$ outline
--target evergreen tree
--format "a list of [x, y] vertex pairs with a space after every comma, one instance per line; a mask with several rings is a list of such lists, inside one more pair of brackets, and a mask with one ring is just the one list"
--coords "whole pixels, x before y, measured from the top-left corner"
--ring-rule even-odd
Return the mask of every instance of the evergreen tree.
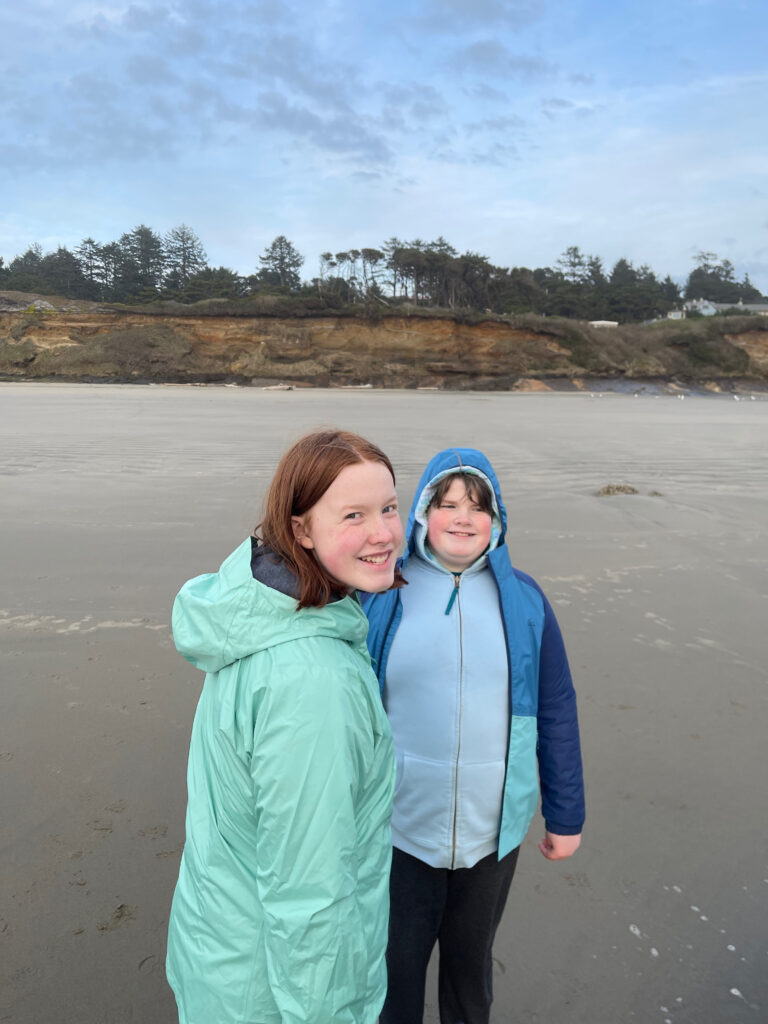
[[14, 258], [9, 267], [11, 273], [22, 272], [34, 275], [39, 274], [41, 264], [43, 257], [43, 251], [40, 243], [32, 243], [24, 253]]
[[40, 273], [43, 256], [43, 251], [39, 243], [32, 243], [24, 253], [14, 258], [9, 265], [9, 272], [5, 282], [7, 289], [32, 292], [45, 290]]
[[531, 312], [540, 312], [543, 308], [546, 294], [542, 285], [538, 283], [532, 271], [525, 267], [508, 270], [499, 269], [490, 283], [491, 300], [490, 305], [495, 311], [501, 314]]
[[391, 290], [391, 294], [393, 298], [397, 297], [400, 282], [396, 254], [404, 247], [404, 243], [397, 237], [393, 236], [382, 244], [382, 250], [385, 255], [385, 264], [391, 275], [389, 283]]
[[118, 242], [124, 257], [122, 279], [123, 288], [131, 294], [136, 294], [143, 289], [159, 289], [163, 279], [165, 267], [165, 252], [163, 238], [146, 225], [140, 224], [130, 232], [123, 234]]
[[581, 284], [588, 280], [589, 275], [588, 260], [592, 257], [586, 257], [580, 250], [578, 246], [569, 246], [561, 255], [555, 263], [565, 280], [571, 284]]
[[357, 264], [361, 256], [361, 252], [355, 249], [334, 253], [333, 260], [333, 267], [338, 270], [337, 278], [344, 282], [343, 290], [347, 301], [354, 302], [360, 297], [361, 291], [357, 271]]
[[200, 239], [187, 225], [183, 224], [171, 229], [165, 236], [164, 241], [165, 263], [165, 286], [177, 291], [182, 290], [188, 281], [207, 266], [207, 257]]
[[601, 258], [598, 256], [589, 255], [586, 261], [586, 272], [585, 281], [592, 287], [596, 289], [604, 289], [608, 282], [604, 272]]
[[758, 303], [765, 302], [766, 298], [760, 292], [752, 283], [747, 273], [740, 285], [741, 298], [744, 303]]
[[230, 269], [225, 267], [214, 268], [206, 266], [190, 278], [184, 286], [180, 295], [181, 299], [186, 302], [193, 302], [213, 298], [240, 298], [246, 293], [246, 285], [242, 277]]
[[262, 269], [257, 276], [268, 283], [275, 284], [284, 289], [292, 290], [300, 287], [300, 278], [299, 271], [304, 262], [304, 258], [284, 235], [280, 235], [264, 250], [264, 254], [259, 259]]
[[99, 285], [102, 298], [113, 300], [118, 298], [119, 286], [122, 275], [122, 269], [125, 261], [122, 249], [115, 241], [99, 247], [96, 255], [95, 278]]
[[101, 258], [100, 247], [91, 236], [84, 239], [74, 251], [79, 262], [84, 279], [87, 284], [85, 291], [85, 297], [93, 299], [104, 296], [99, 278], [100, 262]]
[[637, 273], [631, 262], [623, 258], [617, 261], [612, 270], [609, 281], [613, 289], [636, 285], [638, 277]]
[[668, 308], [665, 309], [665, 313], [676, 307], [680, 302], [682, 297], [679, 287], [671, 278], [668, 274], [661, 283], [660, 288], [663, 302]]
[[375, 248], [362, 248], [360, 251], [364, 289], [366, 294], [370, 292], [374, 289], [380, 291], [380, 278], [385, 266], [385, 255], [383, 251]]
[[315, 281], [318, 291], [321, 295], [338, 292], [339, 277], [334, 272], [337, 268], [338, 264], [333, 253], [326, 251], [320, 255], [320, 272], [319, 277]]
[[462, 284], [461, 301], [462, 305], [479, 310], [487, 310], [489, 302], [489, 285], [494, 269], [486, 257], [469, 250], [454, 261], [459, 271]]
[[727, 259], [721, 260], [714, 252], [700, 251], [696, 257], [696, 266], [687, 279], [685, 290], [685, 299], [704, 299], [720, 303], [737, 303], [741, 297], [741, 287], [735, 278], [733, 264]]
[[89, 236], [80, 243], [74, 250], [75, 254], [80, 262], [83, 274], [86, 279], [93, 282], [97, 281], [97, 274], [99, 262], [99, 246], [93, 238]]
[[40, 270], [40, 275], [44, 282], [47, 290], [53, 293], [69, 297], [88, 297], [88, 282], [84, 276], [81, 264], [77, 257], [65, 247], [60, 247], [53, 253], [48, 254], [41, 259]]

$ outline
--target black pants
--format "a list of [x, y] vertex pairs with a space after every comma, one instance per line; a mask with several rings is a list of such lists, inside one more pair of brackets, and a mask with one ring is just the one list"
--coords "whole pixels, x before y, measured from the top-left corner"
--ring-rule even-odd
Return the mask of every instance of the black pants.
[[517, 863], [519, 847], [499, 861], [495, 852], [468, 869], [437, 869], [395, 847], [391, 871], [389, 941], [387, 953], [388, 993], [380, 1019], [381, 1024], [422, 1024], [427, 966], [436, 940], [439, 945], [439, 1007], [441, 1024], [488, 1024], [492, 997], [492, 946]]

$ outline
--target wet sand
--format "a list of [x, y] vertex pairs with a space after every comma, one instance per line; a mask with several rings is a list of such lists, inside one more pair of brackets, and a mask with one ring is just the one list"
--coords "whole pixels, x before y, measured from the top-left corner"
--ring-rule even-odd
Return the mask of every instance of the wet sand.
[[[173, 651], [169, 628], [171, 599], [186, 577], [214, 569], [256, 523], [262, 494], [281, 450], [306, 428], [331, 422], [368, 434], [392, 455], [406, 508], [426, 457], [450, 442], [483, 448], [496, 465], [509, 511], [514, 562], [540, 580], [560, 618], [579, 691], [589, 815], [582, 848], [573, 860], [549, 865], [534, 848], [543, 827], [537, 817], [524, 848], [496, 948], [494, 1023], [559, 1021], [563, 1024], [757, 1022], [768, 1017], [768, 829], [766, 625], [768, 621], [768, 401], [725, 398], [352, 391], [268, 391], [210, 388], [0, 384], [0, 679], [0, 839], [3, 861], [0, 901], [0, 1021], [16, 1024], [171, 1024], [177, 1017], [163, 971], [165, 931], [183, 838], [186, 751], [202, 677]], [[639, 494], [597, 498], [596, 491], [610, 482], [631, 484]], [[437, 1021], [432, 984], [425, 1021]]]

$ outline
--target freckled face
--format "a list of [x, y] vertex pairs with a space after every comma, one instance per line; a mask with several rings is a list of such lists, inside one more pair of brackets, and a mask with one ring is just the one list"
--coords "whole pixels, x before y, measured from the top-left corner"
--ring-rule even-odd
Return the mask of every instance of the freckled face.
[[401, 544], [403, 531], [399, 516], [394, 481], [387, 467], [380, 462], [364, 461], [344, 468], [318, 502], [305, 514], [292, 519], [294, 534], [304, 548], [313, 550], [319, 562], [335, 579], [349, 588], [375, 592], [387, 590], [393, 583], [396, 557]]
[[440, 505], [429, 510], [427, 520], [427, 544], [442, 565], [453, 572], [461, 572], [475, 562], [490, 544], [492, 518], [467, 493], [464, 483], [459, 479], [455, 479], [445, 494]]

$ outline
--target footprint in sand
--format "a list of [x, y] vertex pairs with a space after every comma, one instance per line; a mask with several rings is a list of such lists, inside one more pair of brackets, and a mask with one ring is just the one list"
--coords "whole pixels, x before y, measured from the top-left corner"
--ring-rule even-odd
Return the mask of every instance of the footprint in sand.
[[98, 922], [97, 927], [99, 932], [115, 931], [134, 918], [136, 912], [138, 907], [120, 904], [113, 912], [108, 922]]

